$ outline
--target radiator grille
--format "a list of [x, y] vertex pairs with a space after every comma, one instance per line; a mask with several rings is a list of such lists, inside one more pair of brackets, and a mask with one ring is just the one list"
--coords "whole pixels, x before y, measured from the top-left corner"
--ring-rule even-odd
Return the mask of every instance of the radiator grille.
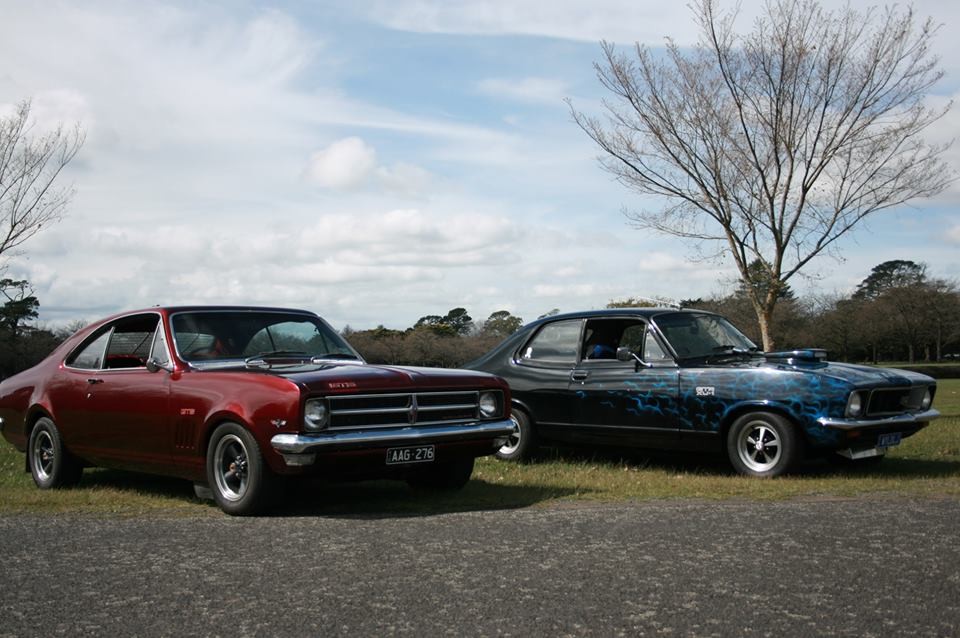
[[434, 425], [464, 423], [477, 420], [479, 413], [479, 392], [475, 391], [459, 392], [407, 393], [330, 397], [330, 429], [361, 429], [395, 427], [411, 425]]

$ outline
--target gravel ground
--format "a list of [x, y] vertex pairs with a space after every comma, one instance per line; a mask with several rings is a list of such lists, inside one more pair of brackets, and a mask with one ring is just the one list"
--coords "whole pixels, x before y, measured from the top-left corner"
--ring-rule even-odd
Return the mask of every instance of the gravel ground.
[[960, 636], [960, 501], [953, 499], [871, 499], [773, 502], [666, 501], [605, 505], [588, 504], [400, 518], [287, 517], [254, 519], [149, 517], [130, 519], [71, 516], [5, 516], [0, 518], [0, 636], [69, 635], [183, 636], [188, 635], [454, 635], [555, 636], [559, 635], [846, 636]]

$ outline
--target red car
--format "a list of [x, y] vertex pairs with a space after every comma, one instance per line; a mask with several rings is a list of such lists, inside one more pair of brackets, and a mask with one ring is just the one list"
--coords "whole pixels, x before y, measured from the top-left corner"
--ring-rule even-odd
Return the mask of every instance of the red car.
[[504, 381], [492, 375], [468, 371], [368, 365], [326, 322], [310, 312], [286, 309], [233, 307], [172, 307], [129, 312], [97, 322], [73, 335], [41, 363], [0, 383], [0, 428], [4, 437], [26, 455], [26, 465], [38, 487], [45, 489], [78, 484], [84, 466], [100, 466], [180, 477], [196, 482], [200, 494], [207, 485], [219, 506], [228, 514], [254, 514], [269, 506], [281, 476], [320, 474], [337, 479], [400, 478], [419, 488], [459, 489], [470, 479], [475, 457], [494, 453], [511, 433], [509, 388]]

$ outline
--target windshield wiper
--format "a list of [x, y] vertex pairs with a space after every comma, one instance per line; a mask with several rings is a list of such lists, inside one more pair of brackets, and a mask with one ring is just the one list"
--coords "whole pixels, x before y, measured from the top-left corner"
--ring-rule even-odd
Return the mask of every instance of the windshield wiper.
[[274, 350], [276, 351], [262, 352], [245, 359], [244, 362], [247, 367], [268, 368], [272, 367], [272, 362], [282, 363], [293, 365], [311, 362], [313, 357], [308, 353], [302, 351], [282, 350]]
[[321, 355], [317, 355], [312, 358], [314, 361], [321, 360], [341, 359], [350, 360], [355, 360], [358, 358], [356, 355], [347, 353], [326, 353]]

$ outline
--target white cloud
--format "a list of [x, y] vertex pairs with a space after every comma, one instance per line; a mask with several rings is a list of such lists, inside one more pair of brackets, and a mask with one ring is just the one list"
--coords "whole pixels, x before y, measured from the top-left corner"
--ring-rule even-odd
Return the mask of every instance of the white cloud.
[[945, 236], [948, 241], [952, 243], [960, 245], [960, 223], [948, 229]]
[[535, 77], [529, 77], [520, 79], [500, 78], [488, 78], [481, 81], [478, 85], [478, 90], [482, 93], [507, 100], [530, 103], [551, 104], [555, 106], [564, 106], [563, 99], [569, 95], [569, 87], [567, 83], [560, 80]]
[[377, 163], [375, 150], [358, 137], [348, 137], [334, 142], [324, 149], [314, 153], [305, 172], [307, 179], [325, 188], [340, 189], [349, 189], [361, 186], [375, 169]]

